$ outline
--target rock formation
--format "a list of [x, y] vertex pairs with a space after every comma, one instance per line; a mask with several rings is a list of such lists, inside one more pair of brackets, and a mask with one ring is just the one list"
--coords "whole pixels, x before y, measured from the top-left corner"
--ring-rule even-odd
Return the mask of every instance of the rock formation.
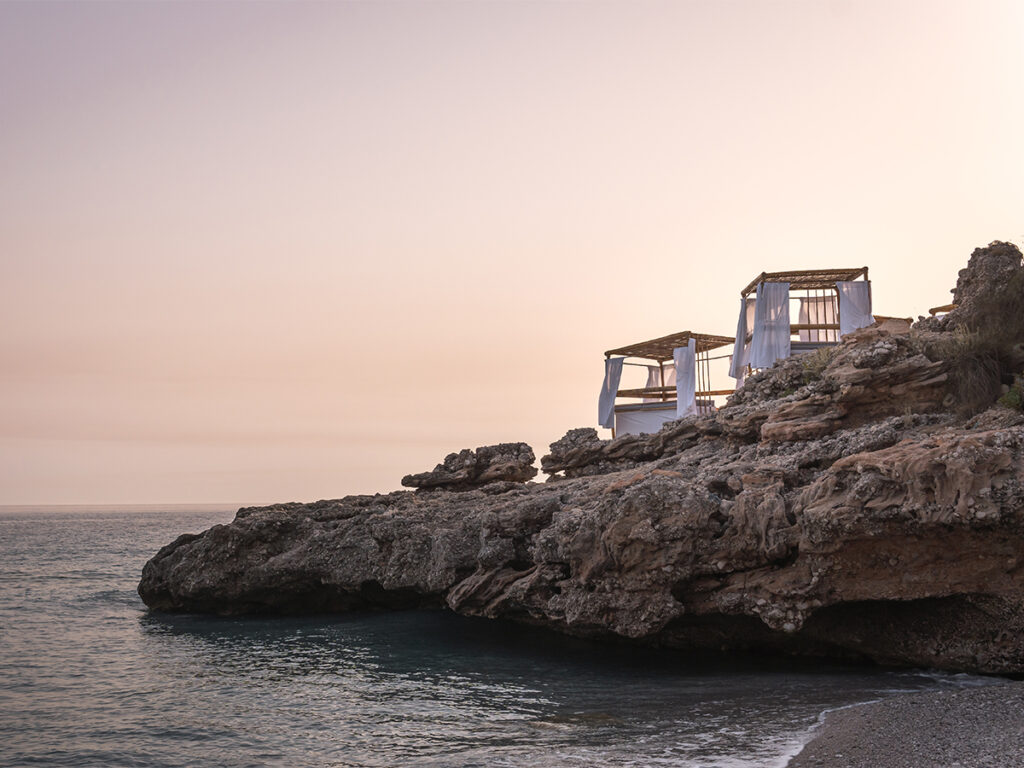
[[[505, 446], [451, 455], [435, 472], [406, 478], [409, 484], [440, 489], [241, 509], [232, 523], [169, 543], [145, 567], [138, 592], [153, 609], [223, 613], [339, 611], [363, 608], [445, 607], [464, 614], [512, 619], [582, 636], [613, 636], [675, 648], [739, 649], [874, 659], [880, 662], [988, 672], [1024, 672], [1024, 413], [991, 403], [980, 413], [958, 409], [954, 382], [969, 338], [952, 329], [972, 324], [980, 304], [965, 300], [949, 319], [898, 335], [876, 327], [861, 330], [827, 351], [792, 357], [754, 376], [716, 415], [671, 421], [657, 434], [600, 440], [593, 429], [571, 430], [542, 460], [548, 483], [523, 483], [532, 473], [491, 468], [523, 465], [527, 452]], [[1005, 257], [1004, 243], [992, 245], [992, 260], [978, 250], [957, 285], [979, 292], [994, 273], [1007, 285], [1024, 273], [1018, 251], [1015, 272], [992, 266]]]
[[[1017, 292], [1021, 287], [1020, 282], [1023, 277], [1020, 270], [1021, 251], [1012, 243], [996, 241], [983, 248], [977, 248], [972, 254], [966, 268], [959, 271], [956, 285], [951, 291], [956, 308], [953, 312], [933, 318], [921, 318], [918, 328], [933, 330], [943, 330], [955, 328], [976, 329], [979, 320], [989, 320], [994, 296], [1007, 288]], [[1021, 322], [1024, 318], [1004, 318], [1004, 320]]]
[[537, 470], [534, 466], [535, 458], [532, 448], [526, 443], [519, 442], [480, 447], [475, 450], [465, 449], [458, 453], [449, 454], [442, 463], [437, 465], [433, 471], [405, 476], [401, 482], [403, 486], [424, 489], [443, 489], [455, 491], [466, 490], [501, 481], [515, 483], [525, 482], [536, 476]]

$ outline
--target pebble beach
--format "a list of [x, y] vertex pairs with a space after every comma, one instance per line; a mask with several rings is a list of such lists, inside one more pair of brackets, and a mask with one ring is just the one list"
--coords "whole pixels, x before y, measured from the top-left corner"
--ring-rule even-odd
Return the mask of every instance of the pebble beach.
[[789, 768], [816, 768], [822, 766], [850, 768], [1006, 768], [1024, 765], [1024, 682], [1009, 682], [947, 692], [909, 694], [830, 713], [812, 741], [789, 763]]

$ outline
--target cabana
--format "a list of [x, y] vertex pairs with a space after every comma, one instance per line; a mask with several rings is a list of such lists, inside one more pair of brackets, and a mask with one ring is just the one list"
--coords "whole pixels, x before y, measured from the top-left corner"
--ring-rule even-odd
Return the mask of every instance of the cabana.
[[[733, 344], [732, 338], [684, 331], [605, 352], [605, 377], [599, 403], [599, 425], [613, 430], [613, 435], [657, 432], [665, 422], [688, 415], [712, 412], [715, 408], [713, 397], [731, 394], [734, 390], [712, 390], [711, 364], [713, 360], [728, 358], [727, 354], [712, 356], [711, 352]], [[647, 382], [645, 387], [619, 390], [619, 385], [624, 364], [647, 368]], [[640, 400], [632, 403], [616, 403], [617, 398]]]
[[[762, 273], [741, 291], [741, 303], [730, 375], [737, 379], [739, 387], [749, 371], [770, 367], [776, 361], [797, 353], [837, 344], [842, 336], [873, 323], [868, 267]], [[797, 302], [796, 322], [791, 322], [791, 302]]]

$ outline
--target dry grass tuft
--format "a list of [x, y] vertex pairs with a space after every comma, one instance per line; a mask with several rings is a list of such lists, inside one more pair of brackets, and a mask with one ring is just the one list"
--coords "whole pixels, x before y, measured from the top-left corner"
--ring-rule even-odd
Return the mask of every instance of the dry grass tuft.
[[823, 347], [810, 352], [805, 353], [800, 356], [800, 359], [803, 369], [802, 377], [804, 385], [820, 378], [824, 371], [835, 357], [837, 351], [837, 347]]
[[1024, 340], [1024, 268], [993, 291], [991, 299], [975, 309], [939, 346], [944, 348], [929, 350], [949, 363], [950, 390], [964, 413], [975, 413], [988, 407], [999, 397], [1003, 384], [1012, 382], [1024, 365], [1021, 351]]

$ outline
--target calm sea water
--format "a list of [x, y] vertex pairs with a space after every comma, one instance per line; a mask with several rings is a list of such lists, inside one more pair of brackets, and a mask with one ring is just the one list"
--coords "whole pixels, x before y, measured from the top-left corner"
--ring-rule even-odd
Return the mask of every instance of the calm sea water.
[[906, 691], [985, 683], [984, 679], [822, 664], [790, 664], [752, 659], [693, 659], [681, 654], [600, 646], [503, 624], [439, 613], [368, 614], [298, 619], [227, 619], [150, 614], [134, 592], [143, 563], [181, 532], [196, 532], [233, 518], [232, 509], [178, 508], [130, 510], [0, 509], [0, 766], [458, 766], [680, 766], [701, 767], [782, 766], [802, 744], [824, 710]]

